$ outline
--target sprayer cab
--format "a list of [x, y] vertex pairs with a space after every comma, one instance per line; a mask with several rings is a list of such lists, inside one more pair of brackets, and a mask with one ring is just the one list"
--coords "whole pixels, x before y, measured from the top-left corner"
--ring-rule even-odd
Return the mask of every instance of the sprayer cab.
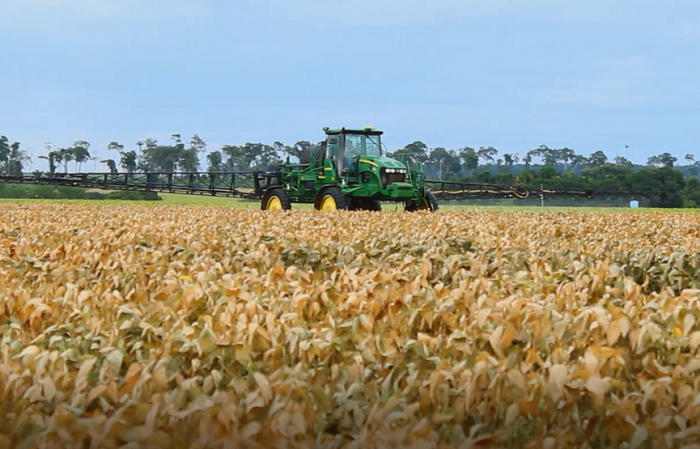
[[357, 172], [360, 156], [382, 156], [381, 137], [384, 132], [377, 130], [373, 130], [370, 126], [363, 129], [333, 129], [324, 128], [326, 135], [326, 158], [332, 161], [336, 167], [338, 178], [350, 173]]
[[342, 179], [348, 176], [355, 177], [366, 171], [377, 171], [374, 169], [381, 169], [381, 175], [385, 177], [385, 181], [392, 179], [398, 180], [397, 175], [403, 174], [405, 179], [406, 167], [400, 162], [387, 156], [383, 150], [382, 139], [383, 131], [368, 126], [363, 129], [335, 129], [323, 128], [326, 135], [326, 158], [332, 161], [335, 166], [338, 178]]
[[393, 202], [404, 203], [406, 211], [424, 208], [436, 210], [437, 206], [425, 186], [421, 165], [408, 164], [387, 155], [382, 140], [383, 131], [368, 127], [357, 129], [342, 128], [338, 129], [323, 128], [325, 139], [318, 144], [305, 149], [299, 157], [299, 164], [285, 163], [274, 176], [278, 181], [267, 188], [270, 193], [263, 197], [262, 209], [268, 208], [267, 201], [276, 194], [283, 208], [291, 208], [291, 202], [313, 202], [316, 209], [381, 210], [381, 202]]

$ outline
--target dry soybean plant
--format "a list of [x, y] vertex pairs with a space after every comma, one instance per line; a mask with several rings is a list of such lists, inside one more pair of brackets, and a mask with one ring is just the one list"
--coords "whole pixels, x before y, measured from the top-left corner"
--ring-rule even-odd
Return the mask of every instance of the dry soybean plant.
[[700, 447], [700, 386], [700, 256], [700, 215], [661, 213], [497, 212], [379, 213], [364, 212], [270, 211], [199, 207], [5, 203], [0, 226], [0, 448], [299, 448], [654, 447]]

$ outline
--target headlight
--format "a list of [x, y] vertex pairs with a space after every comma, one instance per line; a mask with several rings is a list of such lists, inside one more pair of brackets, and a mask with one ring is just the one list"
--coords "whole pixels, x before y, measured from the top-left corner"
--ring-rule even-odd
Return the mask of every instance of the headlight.
[[405, 182], [406, 174], [406, 170], [402, 169], [390, 168], [380, 168], [380, 177], [382, 185], [385, 187], [395, 182]]

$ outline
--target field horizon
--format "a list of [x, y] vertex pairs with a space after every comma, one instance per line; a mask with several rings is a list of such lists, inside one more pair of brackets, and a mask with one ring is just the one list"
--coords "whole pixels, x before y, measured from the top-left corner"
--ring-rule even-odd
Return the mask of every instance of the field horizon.
[[[24, 199], [0, 198], [0, 203], [45, 203], [99, 205], [118, 205], [161, 206], [171, 205], [176, 206], [227, 207], [245, 209], [260, 209], [260, 201], [207, 195], [197, 195], [157, 192], [164, 199], [160, 201], [134, 200], [100, 200], [78, 199]], [[628, 212], [632, 213], [667, 212], [693, 214], [700, 213], [700, 209], [685, 208], [617, 207], [595, 206], [560, 206], [502, 205], [483, 205], [461, 204], [454, 202], [441, 202], [439, 206], [439, 211], [479, 211], [512, 212], [524, 211], [533, 212], [606, 212], [613, 213]], [[403, 204], [385, 202], [381, 204], [384, 211], [403, 211]], [[294, 203], [291, 211], [313, 209], [313, 205]]]

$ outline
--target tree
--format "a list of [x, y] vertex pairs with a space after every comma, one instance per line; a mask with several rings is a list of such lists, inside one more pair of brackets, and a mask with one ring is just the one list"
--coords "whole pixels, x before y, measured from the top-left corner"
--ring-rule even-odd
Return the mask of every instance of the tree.
[[0, 173], [7, 172], [9, 171], [9, 165], [10, 155], [11, 151], [8, 139], [6, 136], [2, 135], [0, 138]]
[[72, 161], [74, 158], [73, 150], [69, 147], [70, 148], [59, 148], [58, 151], [60, 158], [57, 158], [58, 163], [63, 162], [64, 172], [64, 173], [68, 173], [68, 167], [67, 169], [68, 162]]
[[512, 170], [512, 166], [519, 161], [519, 158], [517, 154], [515, 154], [507, 153], [503, 155], [503, 160], [506, 166], [508, 166], [508, 170], [509, 172]]
[[588, 164], [593, 167], [600, 166], [606, 164], [608, 159], [604, 152], [601, 150], [597, 150], [590, 155], [588, 159]]
[[503, 157], [504, 163], [508, 166], [512, 166], [513, 164], [513, 160], [511, 154], [507, 153], [503, 155]]
[[[108, 144], [108, 150], [112, 151], [116, 151], [119, 155], [120, 166], [124, 169], [129, 173], [132, 173], [136, 171], [138, 167], [138, 156], [135, 150], [131, 150], [127, 151], [123, 151], [124, 147], [125, 146], [116, 141], [113, 141]], [[144, 143], [143, 141], [139, 141], [136, 143], [139, 147], [139, 153], [142, 153], [142, 147]]]
[[438, 166], [439, 179], [442, 180], [444, 172], [453, 173], [458, 173], [461, 168], [459, 158], [454, 151], [448, 151], [442, 147], [437, 147], [431, 151], [428, 161]]
[[281, 156], [285, 154], [288, 158], [292, 156], [292, 154], [287, 149], [291, 149], [279, 141], [275, 141], [272, 145], [272, 146], [277, 154]]
[[194, 134], [189, 143], [191, 145], [187, 148], [184, 148], [180, 151], [178, 159], [178, 165], [188, 172], [194, 172], [199, 170], [200, 163], [198, 154], [206, 151], [206, 143], [202, 140], [198, 134]]
[[529, 164], [533, 157], [538, 157], [544, 165], [556, 165], [556, 158], [554, 158], [554, 154], [548, 146], [544, 145], [540, 145], [538, 148], [532, 149], [528, 151], [526, 155], [528, 158], [526, 165], [530, 165]]
[[285, 145], [278, 141], [275, 141], [272, 146], [275, 152], [281, 154], [287, 154], [288, 156], [296, 158], [298, 160], [304, 151], [312, 146], [310, 141], [303, 140], [297, 142], [292, 146]]
[[247, 163], [250, 163], [250, 159], [246, 157], [243, 147], [236, 145], [222, 145], [220, 152], [226, 156], [225, 164], [226, 170], [236, 171], [245, 167]]
[[38, 158], [47, 160], [49, 164], [49, 173], [53, 174], [54, 173], [56, 168], [55, 161], [55, 156], [53, 152], [50, 152], [47, 156], [43, 155], [38, 156]]
[[195, 149], [198, 152], [205, 152], [206, 150], [206, 144], [200, 137], [196, 132], [192, 138], [191, 137], [190, 143], [190, 147]]
[[651, 199], [650, 207], [655, 207], [678, 208], [683, 207], [683, 200], [682, 191], [685, 186], [683, 173], [668, 166], [658, 168], [646, 168], [636, 172], [631, 173], [627, 176], [624, 184], [629, 190], [633, 190], [647, 192], [660, 192], [660, 197]]
[[197, 150], [195, 147], [191, 147], [180, 150], [178, 154], [177, 165], [179, 167], [186, 172], [194, 172], [198, 171], [199, 167], [199, 159], [197, 154]]
[[222, 171], [222, 163], [223, 159], [221, 151], [216, 150], [212, 152], [207, 155], [207, 159], [209, 163], [208, 170], [210, 172], [218, 172]]
[[468, 147], [464, 147], [459, 152], [459, 156], [462, 161], [467, 173], [467, 176], [471, 176], [475, 172], [478, 167], [479, 158], [474, 148]]
[[540, 169], [538, 174], [540, 179], [552, 179], [556, 177], [557, 175], [556, 168], [555, 170], [554, 164], [547, 164], [547, 163]]
[[274, 147], [260, 143], [247, 143], [241, 146], [235, 145], [224, 145], [221, 149], [222, 154], [226, 156], [225, 167], [228, 170], [233, 170], [264, 169], [282, 162]]
[[110, 171], [110, 173], [114, 174], [118, 173], [116, 162], [112, 159], [106, 159], [99, 162], [107, 164]]
[[[623, 182], [629, 174], [633, 172], [632, 165], [627, 165], [606, 163], [604, 164], [582, 170], [582, 177], [589, 178], [601, 181], [606, 180], [611, 181], [609, 180], [615, 181], [616, 186]], [[616, 188], [611, 185], [606, 185], [605, 190], [613, 190]]]
[[617, 156], [614, 158], [614, 162], [616, 165], [629, 166], [633, 166], [633, 163], [626, 158], [621, 156]]
[[7, 170], [6, 164], [10, 159], [10, 146], [6, 136], [0, 136], [0, 172]]
[[574, 150], [567, 147], [561, 148], [563, 149], [556, 150], [557, 154], [557, 159], [564, 163], [564, 170], [569, 170], [569, 162], [574, 162], [577, 156]]
[[557, 149], [550, 148], [545, 145], [541, 145], [539, 149], [541, 150], [541, 156], [545, 166], [550, 166], [552, 167], [556, 165], [559, 160], [559, 154]]
[[577, 168], [585, 166], [588, 163], [588, 159], [584, 156], [582, 155], [576, 154], [572, 157], [571, 162], [572, 164], [571, 169], [574, 170]]
[[664, 167], [668, 167], [670, 168], [674, 166], [675, 162], [677, 162], [677, 158], [673, 156], [667, 152], [662, 153], [662, 154], [649, 157], [647, 163], [647, 165], [656, 167], [660, 166]]
[[665, 152], [660, 155], [660, 160], [661, 164], [665, 167], [674, 167], [674, 166], [678, 159], [674, 156], [667, 152]]
[[80, 167], [82, 163], [86, 162], [90, 159], [90, 155], [89, 150], [90, 145], [87, 141], [79, 140], [74, 142], [74, 146], [69, 149], [72, 153], [73, 160], [75, 160], [76, 164], [77, 171], [80, 172]]
[[61, 162], [62, 158], [60, 152], [56, 151], [49, 151], [48, 156], [39, 156], [39, 158], [48, 160], [49, 166], [49, 171], [51, 174], [55, 173], [57, 168], [57, 164]]
[[140, 140], [136, 142], [136, 144], [139, 148], [139, 150], [137, 160], [141, 158], [143, 155], [142, 148], [145, 143], [144, 141]]
[[691, 207], [695, 208], [700, 207], [700, 179], [696, 176], [691, 176], [686, 182], [684, 188], [683, 194], [684, 200], [684, 207]]
[[498, 154], [498, 150], [492, 146], [487, 146], [489, 147], [480, 147], [478, 151], [476, 153], [479, 158], [484, 160], [485, 161], [493, 162], [494, 161], [494, 157]]
[[174, 172], [178, 167], [178, 163], [181, 162], [188, 164], [188, 154], [181, 157], [181, 153], [185, 148], [183, 143], [179, 134], [173, 134], [171, 137], [174, 142], [174, 145], [159, 145], [156, 139], [151, 138], [145, 139], [145, 143], [146, 147], [143, 151], [143, 156], [138, 163], [138, 167], [144, 171], [159, 172]]
[[[534, 172], [528, 169], [526, 169], [513, 178], [515, 183], [529, 184], [533, 183], [536, 177]], [[523, 159], [532, 157], [530, 156], [526, 155]]]
[[107, 149], [110, 151], [115, 151], [120, 154], [124, 148], [124, 145], [123, 145], [116, 141], [112, 141], [108, 144]]
[[26, 152], [20, 149], [20, 142], [15, 142], [10, 145], [10, 153], [7, 160], [6, 165], [6, 171], [10, 174], [21, 175], [22, 171], [24, 167], [24, 163], [28, 158]]
[[394, 153], [395, 157], [406, 156], [410, 159], [423, 163], [427, 161], [428, 157], [428, 148], [426, 144], [420, 141], [415, 141], [398, 150]]
[[131, 151], [122, 152], [120, 162], [121, 167], [125, 169], [128, 173], [132, 173], [136, 171], [137, 165], [137, 153], [133, 150], [129, 150]]

